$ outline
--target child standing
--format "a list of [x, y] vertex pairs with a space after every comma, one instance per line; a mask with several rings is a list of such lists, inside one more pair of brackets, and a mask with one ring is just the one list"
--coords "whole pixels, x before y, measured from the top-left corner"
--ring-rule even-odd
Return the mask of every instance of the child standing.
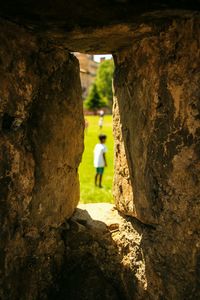
[[98, 185], [101, 189], [102, 187], [102, 178], [104, 170], [104, 167], [107, 166], [106, 157], [105, 153], [107, 152], [107, 148], [105, 145], [106, 140], [107, 136], [103, 134], [101, 134], [100, 133], [99, 138], [100, 143], [96, 144], [95, 148], [94, 149], [94, 167], [96, 168], [95, 183], [96, 187]]

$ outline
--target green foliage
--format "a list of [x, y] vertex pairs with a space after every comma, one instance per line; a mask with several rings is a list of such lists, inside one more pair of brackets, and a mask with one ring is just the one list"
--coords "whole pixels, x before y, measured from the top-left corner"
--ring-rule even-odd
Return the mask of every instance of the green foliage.
[[97, 72], [96, 81], [97, 89], [100, 96], [106, 102], [108, 107], [112, 107], [113, 94], [112, 91], [112, 83], [114, 68], [114, 63], [112, 59], [108, 60], [104, 60], [100, 65]]
[[103, 107], [107, 107], [112, 108], [112, 101], [113, 97], [112, 88], [112, 81], [114, 69], [114, 64], [112, 59], [108, 60], [106, 60], [100, 63], [99, 67], [97, 71], [97, 75], [95, 80], [90, 89], [89, 92], [88, 96], [85, 101], [85, 107], [91, 110], [95, 110], [99, 109]]
[[[113, 203], [112, 189], [113, 175], [114, 171], [113, 162], [114, 143], [112, 131], [112, 116], [107, 116], [107, 114], [104, 118], [103, 128], [101, 132], [98, 125], [99, 117], [97, 116], [87, 116], [86, 118], [88, 122], [88, 127], [85, 132], [85, 139], [84, 141], [85, 147], [81, 163], [79, 168], [80, 190], [80, 200], [82, 203], [103, 202], [108, 202]], [[95, 169], [93, 165], [93, 151], [95, 146], [98, 141], [98, 135], [102, 132], [107, 135], [106, 145], [108, 150], [106, 154], [107, 164], [109, 165], [105, 169], [102, 182], [103, 188], [96, 187], [94, 183]]]
[[86, 98], [85, 103], [85, 107], [91, 110], [94, 110], [99, 109], [105, 106], [106, 103], [105, 102], [101, 97], [98, 91], [97, 87], [96, 82], [94, 82], [91, 87], [89, 91], [88, 97]]

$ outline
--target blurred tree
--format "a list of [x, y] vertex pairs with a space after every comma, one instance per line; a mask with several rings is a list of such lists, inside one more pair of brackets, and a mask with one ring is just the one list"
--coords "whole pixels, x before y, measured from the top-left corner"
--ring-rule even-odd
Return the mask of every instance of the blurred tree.
[[97, 72], [96, 81], [97, 89], [101, 98], [102, 98], [109, 108], [112, 108], [113, 98], [112, 86], [112, 82], [114, 70], [114, 64], [113, 59], [108, 59], [110, 60], [105, 60], [102, 62], [101, 62]]
[[85, 107], [91, 110], [96, 110], [105, 107], [112, 109], [113, 98], [112, 87], [112, 81], [114, 69], [114, 64], [112, 59], [108, 60], [105, 60], [101, 62], [98, 69], [96, 78], [89, 91], [89, 93], [85, 101]]
[[90, 88], [89, 93], [85, 101], [85, 107], [91, 110], [97, 111], [96, 110], [106, 106], [106, 104], [104, 100], [101, 97], [98, 91], [97, 86], [95, 81]]

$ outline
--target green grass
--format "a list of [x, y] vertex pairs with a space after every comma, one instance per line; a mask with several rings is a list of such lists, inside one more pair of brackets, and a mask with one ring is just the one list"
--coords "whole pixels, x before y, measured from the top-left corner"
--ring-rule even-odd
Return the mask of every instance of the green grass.
[[[85, 148], [82, 159], [79, 169], [80, 187], [80, 202], [84, 203], [105, 202], [113, 202], [112, 190], [113, 174], [113, 151], [114, 144], [112, 130], [112, 116], [104, 116], [103, 128], [100, 131], [98, 124], [99, 116], [87, 116], [84, 118], [88, 121], [89, 125], [85, 133], [85, 141], [84, 139]], [[95, 146], [98, 142], [98, 136], [101, 132], [107, 135], [106, 145], [108, 149], [106, 156], [108, 166], [105, 168], [102, 182], [103, 188], [95, 187], [94, 183], [95, 169], [93, 165], [93, 151]]]

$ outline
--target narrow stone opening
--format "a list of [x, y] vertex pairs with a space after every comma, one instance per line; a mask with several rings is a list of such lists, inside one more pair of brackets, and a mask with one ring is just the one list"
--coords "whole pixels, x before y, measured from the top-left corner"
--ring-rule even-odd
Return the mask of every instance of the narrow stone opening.
[[[86, 193], [90, 194], [86, 201], [83, 197], [80, 202], [86, 202], [79, 204], [63, 233], [66, 250], [65, 260], [60, 275], [54, 283], [57, 287], [57, 291], [53, 290], [50, 295], [50, 299], [65, 299], [66, 295], [70, 299], [92, 299], [118, 300], [129, 299], [129, 293], [133, 295], [142, 293], [135, 285], [139, 277], [141, 284], [141, 291], [146, 287], [145, 266], [142, 252], [139, 247], [141, 239], [139, 225], [136, 230], [132, 228], [131, 218], [120, 215], [112, 201], [105, 201], [105, 194], [102, 189], [94, 186], [95, 169], [93, 165], [93, 152], [99, 133], [103, 132], [107, 135], [109, 126], [110, 134], [107, 138], [111, 138], [113, 128], [112, 124], [107, 119], [112, 116], [104, 115], [103, 128], [99, 128], [99, 108], [96, 112], [98, 115], [94, 115], [87, 119], [89, 128], [85, 128], [85, 149], [86, 153], [83, 153], [83, 161], [85, 154], [90, 156], [90, 166], [92, 168], [86, 181], [91, 181]], [[116, 97], [113, 102], [113, 106], [115, 113], [114, 134], [119, 137], [116, 140], [118, 154], [125, 159], [125, 152], [122, 140], [121, 130]], [[134, 266], [130, 266], [130, 255], [134, 248], [133, 244], [128, 240], [132, 237], [138, 242], [137, 252], [134, 257], [134, 261], [137, 261], [139, 268], [133, 275], [133, 270]], [[115, 178], [115, 185], [120, 184], [119, 190], [123, 193], [121, 185], [123, 185], [118, 177], [121, 170], [118, 164], [116, 170], [118, 174]], [[86, 143], [91, 131], [96, 132], [92, 136], [92, 146], [89, 152]], [[83, 175], [86, 176], [88, 166], [84, 166], [83, 162]], [[80, 187], [80, 194], [82, 193], [81, 188], [81, 175], [79, 171]], [[108, 155], [107, 160], [111, 165], [111, 160]], [[115, 186], [115, 196], [119, 196]], [[106, 181], [106, 173], [106, 169], [104, 181]], [[111, 151], [115, 152], [113, 146]], [[98, 189], [99, 195], [95, 193]], [[82, 88], [84, 94], [86, 90]], [[129, 168], [124, 165], [123, 169], [125, 173], [124, 167]], [[99, 197], [95, 200], [96, 195]]]
[[[111, 55], [109, 54], [96, 55], [79, 53], [74, 53], [79, 60], [81, 84], [82, 88], [83, 108], [85, 124], [84, 137], [84, 150], [81, 163], [79, 167], [80, 193], [80, 203], [113, 203], [113, 187], [114, 165], [114, 149], [113, 126], [112, 114], [113, 100], [113, 91], [112, 86], [114, 67], [114, 63]], [[99, 138], [101, 134], [106, 136], [106, 140], [102, 142]]]

